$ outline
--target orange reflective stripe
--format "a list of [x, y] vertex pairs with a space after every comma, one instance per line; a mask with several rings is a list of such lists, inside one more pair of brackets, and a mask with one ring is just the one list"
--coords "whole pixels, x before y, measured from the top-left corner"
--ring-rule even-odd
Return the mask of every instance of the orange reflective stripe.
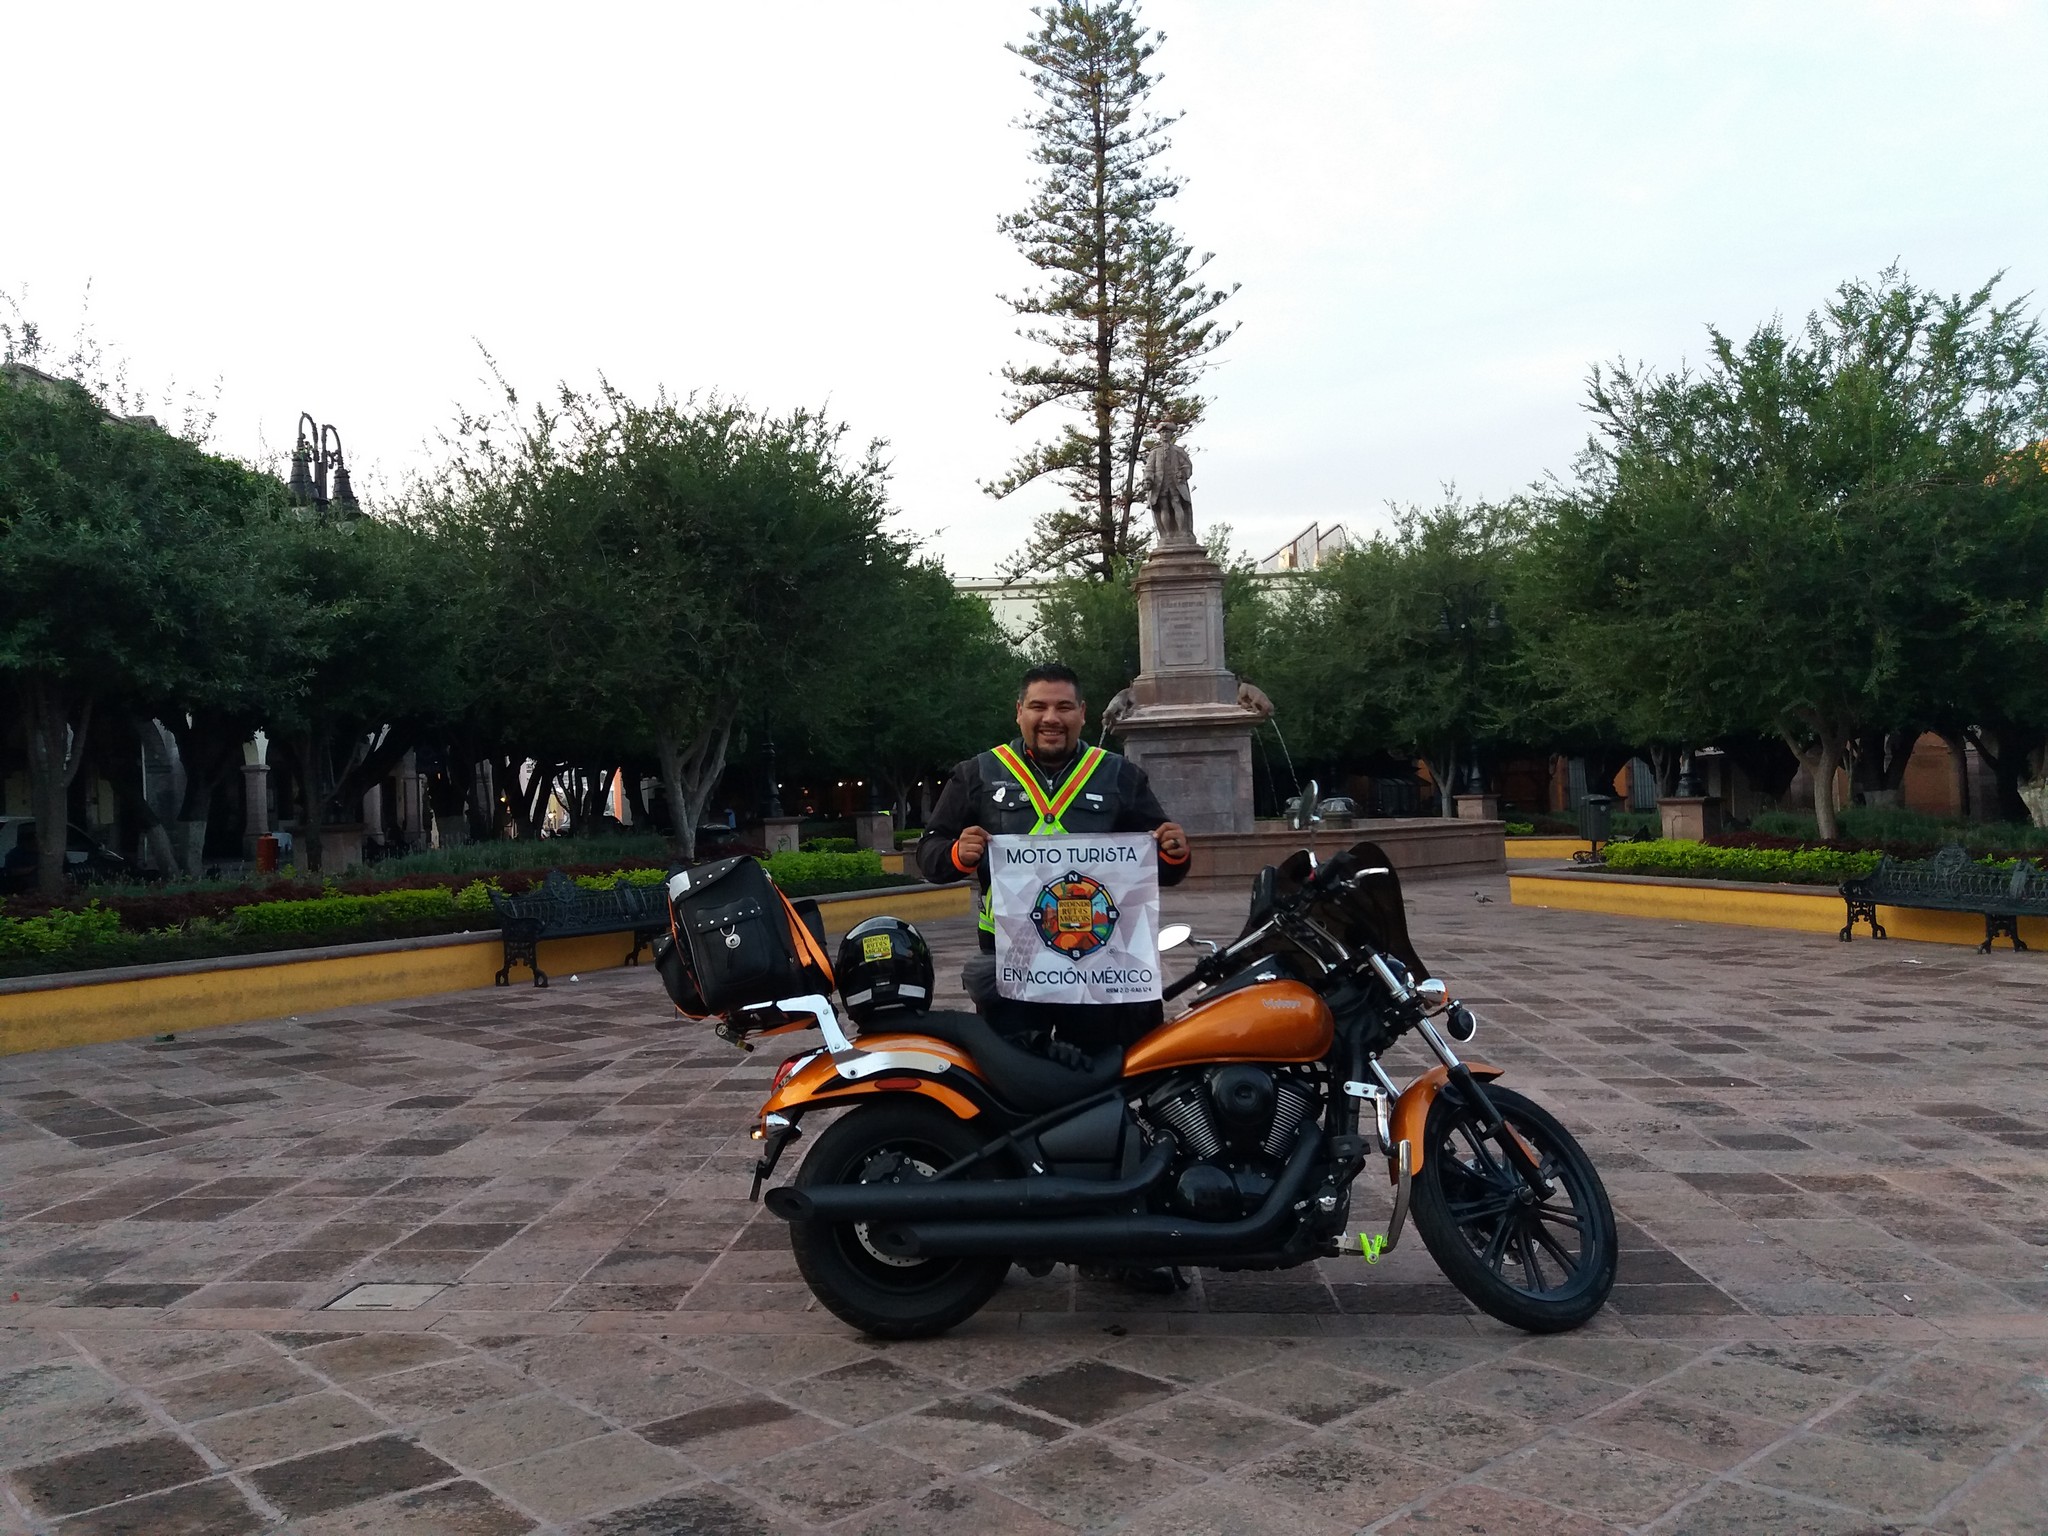
[[1100, 746], [1086, 748], [1056, 795], [1049, 798], [1041, 788], [1037, 778], [1005, 742], [990, 750], [1016, 780], [1027, 796], [1039, 818], [1031, 835], [1064, 834], [1065, 830], [1061, 820], [1107, 754]]
[[1100, 747], [1089, 747], [1053, 801], [1049, 820], [1058, 825], [1066, 810], [1070, 808], [1106, 754]]
[[990, 750], [1012, 775], [1026, 794], [1042, 823], [1047, 820], [1052, 804], [1040, 787], [1037, 778], [1006, 744], [999, 744]]

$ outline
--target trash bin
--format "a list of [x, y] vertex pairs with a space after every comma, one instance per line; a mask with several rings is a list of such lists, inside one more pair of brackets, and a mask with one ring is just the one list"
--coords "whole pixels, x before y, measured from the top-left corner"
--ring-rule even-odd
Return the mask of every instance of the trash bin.
[[274, 873], [279, 868], [280, 840], [273, 835], [265, 834], [258, 837], [256, 841], [256, 866], [259, 873]]
[[1583, 797], [1579, 811], [1579, 835], [1597, 848], [1608, 839], [1613, 796], [1589, 793]]

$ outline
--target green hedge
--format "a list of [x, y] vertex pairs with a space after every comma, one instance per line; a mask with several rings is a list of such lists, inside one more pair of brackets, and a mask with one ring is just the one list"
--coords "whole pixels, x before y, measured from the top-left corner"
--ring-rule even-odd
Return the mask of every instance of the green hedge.
[[[57, 910], [30, 918], [0, 918], [0, 976], [256, 952], [373, 937], [406, 937], [492, 926], [490, 896], [497, 880], [475, 879], [457, 890], [443, 885], [349, 896], [331, 889], [321, 896], [247, 903], [218, 918], [203, 916], [143, 932], [122, 929], [119, 913], [95, 902], [82, 910]], [[774, 855], [765, 864], [778, 885], [791, 896], [827, 894], [901, 884], [906, 877], [884, 873], [878, 852], [797, 852]], [[664, 868], [640, 868], [573, 877], [577, 886], [592, 890], [610, 890], [621, 877], [636, 886], [660, 885], [668, 877]]]
[[455, 893], [443, 887], [356, 896], [332, 895], [309, 899], [258, 903], [236, 909], [230, 921], [240, 933], [315, 932], [387, 922], [402, 922], [449, 915], [457, 910]]
[[56, 910], [43, 916], [21, 919], [0, 918], [0, 957], [49, 955], [104, 942], [118, 935], [120, 927], [119, 915], [94, 901], [81, 911]]
[[873, 850], [859, 851], [781, 852], [771, 856], [764, 862], [769, 873], [781, 886], [815, 881], [884, 874], [879, 853]]
[[1791, 850], [1712, 846], [1682, 839], [1608, 844], [1604, 851], [1605, 868], [1620, 873], [1746, 881], [1832, 885], [1873, 872], [1881, 856], [1876, 853], [1848, 853], [1824, 848]]

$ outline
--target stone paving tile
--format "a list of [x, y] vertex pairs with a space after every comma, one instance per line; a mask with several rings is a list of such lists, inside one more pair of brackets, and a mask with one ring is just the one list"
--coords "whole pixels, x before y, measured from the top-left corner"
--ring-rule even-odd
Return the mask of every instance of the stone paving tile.
[[475, 1482], [461, 1480], [295, 1522], [292, 1536], [521, 1536], [538, 1528], [535, 1521]]
[[496, 1469], [489, 1478], [494, 1486], [548, 1521], [563, 1521], [642, 1501], [652, 1495], [690, 1481], [695, 1474], [674, 1455], [630, 1433], [621, 1431], [530, 1454]]
[[203, 1458], [182, 1441], [166, 1436], [123, 1442], [60, 1457], [12, 1472], [10, 1482], [32, 1510], [49, 1517], [71, 1514], [207, 1478], [209, 1469]]
[[194, 1437], [230, 1467], [247, 1468], [378, 1433], [389, 1427], [383, 1419], [351, 1398], [336, 1392], [321, 1392], [206, 1420], [192, 1428]]
[[[1924, 1518], [1930, 1531], [2040, 1533], [2048, 1495], [2048, 1121], [2035, 1090], [2048, 1063], [2048, 964], [2017, 957], [1515, 909], [1498, 881], [1419, 884], [1411, 894], [1419, 946], [1482, 1016], [1475, 1050], [1580, 1131], [1608, 1180], [1624, 1236], [1619, 1288], [1608, 1311], [1579, 1334], [1531, 1340], [1474, 1313], [1412, 1237], [1374, 1268], [1332, 1259], [1281, 1275], [1196, 1274], [1192, 1290], [1162, 1302], [1072, 1277], [1013, 1275], [987, 1311], [946, 1339], [877, 1347], [819, 1311], [794, 1277], [783, 1226], [746, 1202], [747, 1121], [776, 1063], [679, 1026], [644, 972], [585, 979], [0, 1060], [0, 1298], [0, 1473], [0, 1532], [30, 1529], [23, 1478], [60, 1464], [124, 1467], [122, 1442], [226, 1460], [246, 1486], [212, 1471], [65, 1517], [62, 1531], [258, 1530], [280, 1509], [304, 1531], [500, 1536], [500, 1532], [1054, 1531], [1110, 1521], [1131, 1532], [1572, 1529], [1575, 1519], [1660, 1531], [1853, 1531]], [[347, 1315], [316, 1309], [360, 1279], [446, 1283], [419, 1312]], [[1206, 932], [1235, 931], [1239, 897], [1172, 893], [1168, 906]], [[927, 924], [949, 1002], [968, 923]]]
[[249, 1481], [268, 1499], [290, 1517], [315, 1514], [440, 1481], [452, 1475], [455, 1469], [439, 1458], [403, 1440], [385, 1436], [270, 1464], [249, 1474]]
[[1711, 1476], [1702, 1469], [1641, 1452], [1602, 1444], [1573, 1435], [1551, 1436], [1499, 1460], [1479, 1473], [1480, 1480], [1493, 1487], [1628, 1526], [1651, 1519], [1685, 1496], [1705, 1486]]
[[239, 1536], [264, 1529], [272, 1521], [249, 1503], [243, 1493], [224, 1477], [150, 1495], [69, 1519], [56, 1528], [64, 1536]]

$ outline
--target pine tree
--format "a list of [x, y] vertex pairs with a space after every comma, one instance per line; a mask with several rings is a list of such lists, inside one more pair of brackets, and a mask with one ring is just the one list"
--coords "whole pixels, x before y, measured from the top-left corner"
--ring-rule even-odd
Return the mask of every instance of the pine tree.
[[1198, 422], [1207, 404], [1196, 388], [1207, 358], [1232, 332], [1212, 316], [1236, 289], [1211, 290], [1199, 279], [1212, 254], [1198, 254], [1158, 213], [1183, 183], [1154, 166], [1175, 120], [1150, 111], [1146, 100], [1159, 77], [1146, 68], [1165, 35], [1143, 28], [1132, 0], [1058, 0], [1034, 11], [1041, 25], [1024, 43], [1009, 45], [1030, 66], [1026, 74], [1044, 107], [1019, 123], [1034, 135], [1033, 158], [1043, 170], [1030, 203], [999, 226], [1046, 280], [1021, 297], [1004, 299], [1025, 321], [1019, 336], [1052, 352], [1052, 360], [1007, 366], [1007, 420], [1016, 423], [1045, 405], [1063, 406], [1077, 414], [1052, 441], [1033, 446], [985, 490], [1000, 499], [1050, 474], [1067, 491], [1067, 503], [1041, 515], [1011, 572], [1084, 575], [1103, 580], [1143, 553], [1148, 531], [1136, 514], [1147, 439], [1160, 422], [1171, 419], [1185, 432]]

